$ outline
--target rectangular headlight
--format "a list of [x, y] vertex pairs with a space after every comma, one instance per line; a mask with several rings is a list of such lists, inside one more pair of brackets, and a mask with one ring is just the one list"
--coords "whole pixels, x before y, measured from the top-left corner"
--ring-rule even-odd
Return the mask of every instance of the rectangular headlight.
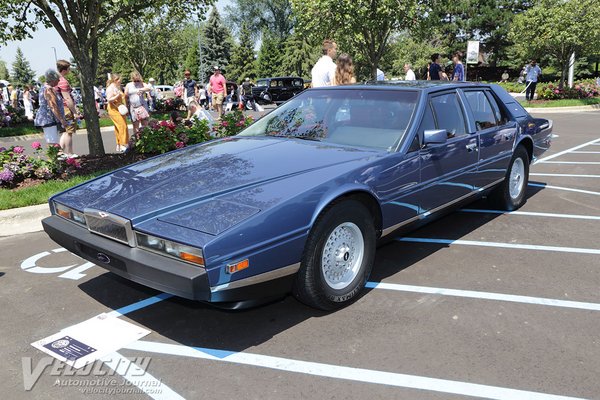
[[205, 262], [203, 257], [203, 253], [201, 249], [181, 244], [175, 242], [149, 235], [136, 232], [137, 247], [149, 250], [196, 265], [205, 266]]
[[86, 222], [83, 213], [82, 213], [71, 208], [63, 205], [59, 203], [54, 202], [53, 207], [55, 214], [71, 221], [77, 223], [81, 225], [86, 226]]

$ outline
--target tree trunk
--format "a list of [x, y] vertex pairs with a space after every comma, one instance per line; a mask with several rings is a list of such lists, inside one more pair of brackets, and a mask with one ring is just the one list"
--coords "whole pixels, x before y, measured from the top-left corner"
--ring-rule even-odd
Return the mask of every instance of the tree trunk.
[[84, 112], [86, 122], [89, 150], [90, 154], [96, 156], [101, 156], [105, 154], [103, 142], [100, 130], [99, 121], [94, 94], [94, 79], [96, 72], [92, 61], [86, 57], [82, 57], [79, 61], [78, 67], [80, 74]]

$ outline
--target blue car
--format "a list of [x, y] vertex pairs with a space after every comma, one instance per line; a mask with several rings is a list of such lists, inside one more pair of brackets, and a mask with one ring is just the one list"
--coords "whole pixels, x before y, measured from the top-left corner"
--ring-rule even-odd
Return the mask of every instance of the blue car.
[[52, 215], [43, 221], [44, 229], [53, 240], [66, 249], [122, 277], [174, 295], [231, 308], [251, 306], [290, 292], [303, 302], [318, 309], [333, 310], [353, 302], [361, 293], [372, 270], [377, 244], [392, 237], [393, 233], [413, 229], [485, 194], [500, 207], [509, 211], [519, 208], [526, 200], [529, 164], [550, 147], [553, 121], [531, 117], [510, 95], [497, 85], [467, 83], [399, 82], [312, 89], [299, 94], [234, 137], [219, 139], [155, 157], [120, 169], [53, 196], [50, 200]]

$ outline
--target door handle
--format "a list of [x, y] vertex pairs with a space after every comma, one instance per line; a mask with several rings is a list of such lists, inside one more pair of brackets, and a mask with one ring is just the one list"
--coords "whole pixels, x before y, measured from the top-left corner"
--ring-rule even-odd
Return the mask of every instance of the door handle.
[[476, 143], [470, 143], [465, 146], [466, 148], [469, 152], [476, 151], [477, 151], [478, 148]]

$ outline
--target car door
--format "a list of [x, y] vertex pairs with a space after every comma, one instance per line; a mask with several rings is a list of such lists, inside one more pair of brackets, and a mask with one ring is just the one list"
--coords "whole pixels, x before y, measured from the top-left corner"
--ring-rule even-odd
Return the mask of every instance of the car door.
[[504, 178], [512, 155], [512, 149], [516, 134], [516, 123], [508, 119], [505, 111], [501, 109], [492, 94], [487, 90], [483, 89], [463, 90], [468, 111], [474, 124], [475, 133], [479, 136], [479, 158], [477, 178], [475, 184], [479, 188], [483, 188], [493, 184]]
[[416, 199], [422, 210], [430, 212], [444, 205], [457, 201], [470, 195], [475, 189], [476, 174], [478, 159], [478, 135], [468, 134], [467, 121], [461, 99], [456, 91], [450, 91], [430, 96], [418, 134], [422, 140], [424, 131], [444, 129], [449, 133], [446, 143], [434, 143], [425, 145], [420, 149], [421, 183], [422, 190], [417, 193], [418, 198]]

